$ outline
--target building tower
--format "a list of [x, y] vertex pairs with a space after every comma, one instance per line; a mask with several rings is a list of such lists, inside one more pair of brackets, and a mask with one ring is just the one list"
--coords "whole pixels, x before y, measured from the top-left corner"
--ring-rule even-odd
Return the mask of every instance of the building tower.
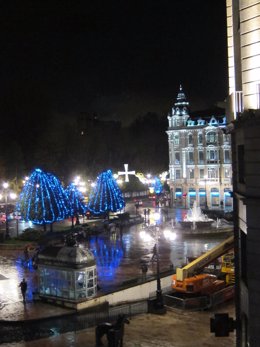
[[232, 209], [232, 200], [230, 193], [232, 190], [231, 177], [232, 173], [231, 166], [231, 137], [223, 132], [226, 126], [226, 119], [224, 116], [192, 117], [189, 114], [189, 103], [181, 85], [174, 105], [168, 116], [168, 128], [167, 132], [168, 136], [169, 152], [169, 182], [171, 189], [171, 200], [174, 206], [186, 208], [192, 207], [195, 200], [202, 207], [206, 209], [211, 208], [217, 208]]
[[259, 315], [260, 309], [260, 207], [260, 85], [260, 0], [226, 0], [227, 26], [229, 83], [229, 92], [227, 112], [230, 132], [232, 136], [233, 180], [235, 228], [234, 227], [235, 243], [236, 289], [237, 346], [260, 347]]

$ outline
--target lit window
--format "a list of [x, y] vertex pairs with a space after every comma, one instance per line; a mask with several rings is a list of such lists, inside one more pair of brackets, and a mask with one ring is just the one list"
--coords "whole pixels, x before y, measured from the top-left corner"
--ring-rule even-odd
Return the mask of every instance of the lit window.
[[180, 164], [180, 154], [181, 153], [177, 152], [175, 154], [175, 164]]
[[181, 177], [181, 172], [178, 168], [175, 172], [176, 174], [176, 179], [180, 179]]
[[214, 168], [208, 168], [208, 178], [218, 178], [218, 170]]
[[217, 159], [217, 151], [212, 149], [213, 150], [208, 150], [207, 153], [207, 160], [212, 161], [216, 161]]
[[194, 156], [193, 152], [188, 152], [188, 162], [189, 164], [193, 164], [194, 162]]
[[199, 151], [199, 163], [203, 163], [204, 161], [204, 152], [203, 151]]
[[175, 145], [179, 145], [179, 134], [175, 134], [174, 137], [174, 143]]
[[230, 178], [230, 169], [229, 168], [225, 168], [224, 173], [224, 177], [226, 178]]
[[198, 142], [199, 144], [203, 144], [203, 137], [202, 133], [199, 133], [198, 136]]
[[229, 163], [230, 161], [230, 151], [228, 150], [224, 150], [224, 161], [225, 163]]

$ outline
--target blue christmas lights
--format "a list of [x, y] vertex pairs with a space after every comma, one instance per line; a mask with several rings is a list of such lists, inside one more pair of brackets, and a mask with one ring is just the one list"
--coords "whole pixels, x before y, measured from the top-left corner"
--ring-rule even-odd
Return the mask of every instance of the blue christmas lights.
[[158, 195], [162, 193], [163, 187], [161, 182], [159, 178], [157, 177], [155, 177], [154, 190], [154, 192]]
[[98, 176], [97, 181], [95, 186], [92, 190], [90, 196], [88, 205], [88, 209], [94, 214], [101, 214], [111, 212], [116, 212], [121, 210], [125, 207], [125, 202], [120, 189], [117, 183], [112, 174], [112, 170], [108, 170], [103, 172]]
[[87, 209], [87, 207], [85, 203], [84, 202], [84, 197], [82, 193], [80, 192], [75, 184], [76, 183], [70, 183], [68, 187], [66, 189], [66, 193], [68, 198], [70, 202], [71, 211], [70, 214], [71, 216], [75, 216], [78, 214], [85, 214]]
[[22, 218], [26, 221], [30, 221], [36, 224], [49, 224], [58, 221], [63, 220], [69, 216], [71, 208], [68, 198], [58, 178], [51, 174], [43, 172], [41, 169], [35, 169], [26, 183], [20, 195], [17, 208], [21, 213]]

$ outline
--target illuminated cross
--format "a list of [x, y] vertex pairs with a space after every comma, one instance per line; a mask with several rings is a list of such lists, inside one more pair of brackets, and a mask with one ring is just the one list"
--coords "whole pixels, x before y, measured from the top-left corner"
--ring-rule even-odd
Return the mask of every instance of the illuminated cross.
[[135, 171], [128, 171], [128, 164], [124, 164], [125, 171], [123, 172], [118, 172], [118, 175], [125, 175], [125, 182], [129, 182], [129, 178], [128, 175], [135, 175]]

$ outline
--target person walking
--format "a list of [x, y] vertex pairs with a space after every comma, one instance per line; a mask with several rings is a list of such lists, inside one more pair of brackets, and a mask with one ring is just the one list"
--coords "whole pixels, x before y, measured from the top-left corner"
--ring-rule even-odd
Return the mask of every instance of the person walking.
[[142, 275], [142, 281], [146, 281], [146, 276], [148, 269], [148, 267], [146, 263], [144, 263], [141, 265]]
[[24, 277], [23, 279], [20, 283], [19, 286], [21, 289], [21, 290], [22, 295], [23, 299], [24, 304], [25, 302], [27, 287], [27, 283]]

